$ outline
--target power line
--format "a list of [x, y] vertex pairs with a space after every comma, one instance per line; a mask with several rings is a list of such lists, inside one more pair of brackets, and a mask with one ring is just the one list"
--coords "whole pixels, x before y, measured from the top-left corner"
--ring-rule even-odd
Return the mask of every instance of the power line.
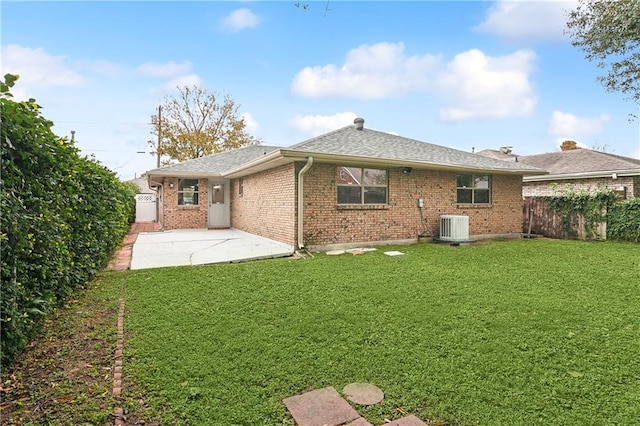
[[54, 125], [62, 123], [67, 124], [78, 124], [101, 125], [130, 125], [143, 126], [147, 126], [151, 123], [133, 122], [96, 122], [74, 121], [65, 121], [55, 120]]
[[90, 152], [114, 152], [127, 153], [146, 154], [150, 152], [145, 151], [125, 150], [115, 150], [101, 149], [81, 148], [81, 151]]

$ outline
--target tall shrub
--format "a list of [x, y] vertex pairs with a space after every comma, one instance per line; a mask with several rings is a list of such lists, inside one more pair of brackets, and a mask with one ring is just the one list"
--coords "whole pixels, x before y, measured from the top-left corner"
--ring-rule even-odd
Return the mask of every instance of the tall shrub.
[[640, 243], [640, 198], [633, 198], [613, 203], [609, 208], [607, 216], [607, 237], [612, 240], [625, 241]]
[[591, 239], [596, 238], [597, 234], [596, 230], [598, 225], [607, 221], [607, 207], [611, 205], [615, 199], [615, 194], [609, 188], [603, 187], [593, 192], [582, 191], [576, 192], [570, 190], [566, 190], [559, 195], [548, 197], [549, 207], [560, 215], [562, 229], [569, 237], [576, 237], [578, 234], [578, 216], [584, 217], [584, 227], [587, 239]]
[[10, 363], [18, 352], [23, 348], [36, 328], [41, 317], [52, 310], [79, 286], [85, 284], [106, 262], [127, 231], [135, 203], [132, 188], [120, 182], [115, 174], [93, 160], [80, 157], [78, 149], [70, 142], [55, 135], [51, 129], [53, 123], [42, 116], [39, 105], [33, 100], [18, 102], [11, 100], [10, 88], [18, 77], [7, 75], [0, 85], [0, 158], [2, 169], [0, 177], [0, 208], [2, 212], [0, 240], [0, 271], [2, 283], [1, 318], [1, 364]]

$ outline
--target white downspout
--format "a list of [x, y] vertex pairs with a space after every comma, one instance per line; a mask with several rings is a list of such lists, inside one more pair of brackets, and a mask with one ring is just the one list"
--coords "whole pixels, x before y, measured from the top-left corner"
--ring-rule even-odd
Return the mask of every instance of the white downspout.
[[305, 165], [298, 173], [298, 212], [297, 229], [297, 233], [298, 249], [304, 249], [303, 234], [303, 215], [304, 211], [303, 206], [304, 175], [308, 169], [312, 166], [313, 162], [313, 157], [309, 156]]

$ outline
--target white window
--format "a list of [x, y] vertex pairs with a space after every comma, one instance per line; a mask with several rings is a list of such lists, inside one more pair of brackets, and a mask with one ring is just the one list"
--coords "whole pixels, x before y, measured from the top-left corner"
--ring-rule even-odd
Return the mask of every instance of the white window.
[[456, 176], [457, 188], [457, 204], [490, 204], [491, 200], [490, 177], [489, 175], [460, 174]]
[[198, 179], [178, 179], [178, 205], [199, 205], [199, 183]]
[[388, 185], [387, 171], [380, 169], [373, 169], [341, 166], [337, 168], [336, 180], [337, 178], [337, 200], [338, 204], [387, 204]]

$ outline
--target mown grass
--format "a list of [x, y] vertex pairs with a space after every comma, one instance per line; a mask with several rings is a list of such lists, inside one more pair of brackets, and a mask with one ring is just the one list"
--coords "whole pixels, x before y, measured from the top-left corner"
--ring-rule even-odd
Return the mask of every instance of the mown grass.
[[429, 244], [384, 248], [402, 250], [405, 256], [389, 257], [379, 251], [358, 256], [320, 256], [301, 260], [284, 259], [233, 264], [134, 271], [106, 276], [114, 288], [126, 283], [126, 311], [125, 374], [144, 389], [148, 401], [165, 424], [293, 424], [281, 400], [286, 397], [331, 385], [339, 391], [348, 383], [367, 382], [378, 386], [385, 392], [384, 404], [357, 408], [372, 424], [408, 413], [430, 421], [464, 425], [577, 424], [634, 424], [640, 417], [640, 245], [589, 242], [522, 240], [461, 247]]

